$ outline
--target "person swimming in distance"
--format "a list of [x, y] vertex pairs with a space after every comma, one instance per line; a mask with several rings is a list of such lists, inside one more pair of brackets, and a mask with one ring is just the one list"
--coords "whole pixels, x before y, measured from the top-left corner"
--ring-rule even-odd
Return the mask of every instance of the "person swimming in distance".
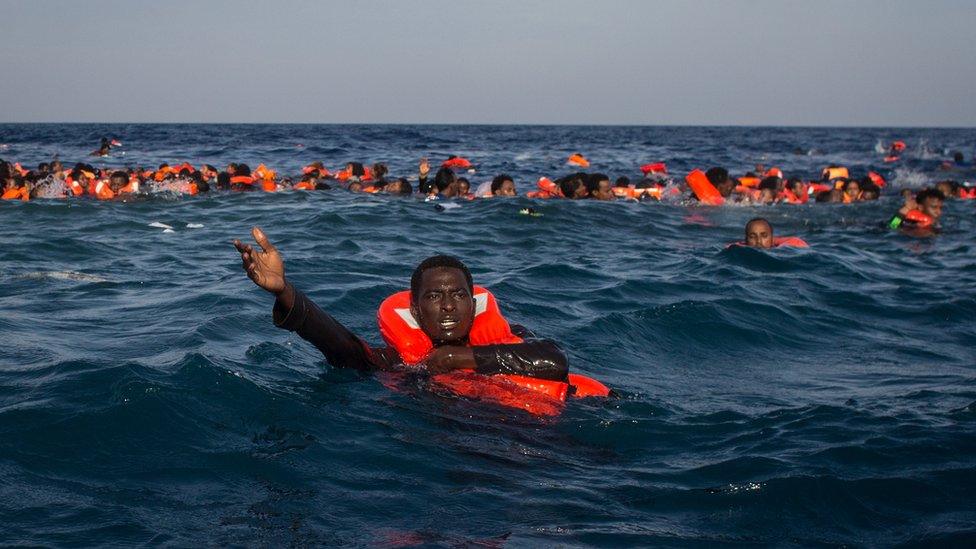
[[[439, 255], [427, 258], [415, 268], [411, 277], [409, 296], [409, 310], [404, 312], [432, 343], [433, 349], [422, 361], [429, 373], [436, 374], [466, 369], [482, 374], [513, 374], [547, 380], [564, 381], [568, 378], [568, 365], [566, 356], [554, 341], [544, 339], [523, 339], [521, 343], [496, 344], [471, 346], [469, 338], [476, 314], [477, 307], [472, 276], [466, 265], [456, 258]], [[272, 315], [275, 326], [294, 332], [320, 350], [332, 366], [368, 371], [397, 369], [405, 360], [395, 347], [374, 348], [318, 307], [287, 280], [282, 256], [259, 227], [254, 227], [251, 234], [261, 251], [236, 239], [233, 244], [241, 255], [242, 268], [256, 285], [275, 296]], [[513, 331], [529, 335], [524, 328], [513, 327]]]
[[888, 225], [890, 229], [901, 229], [921, 235], [929, 235], [938, 229], [945, 195], [937, 189], [926, 188], [913, 197], [910, 193], [906, 198], [903, 207], [889, 220]]

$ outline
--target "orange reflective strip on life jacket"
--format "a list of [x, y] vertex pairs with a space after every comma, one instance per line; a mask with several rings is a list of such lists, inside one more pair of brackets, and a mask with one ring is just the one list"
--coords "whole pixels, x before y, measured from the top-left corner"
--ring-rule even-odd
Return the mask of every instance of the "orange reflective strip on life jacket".
[[709, 181], [704, 172], [697, 169], [686, 175], [686, 181], [692, 191], [698, 198], [701, 203], [708, 205], [720, 205], [724, 204], [724, 198], [714, 185]]

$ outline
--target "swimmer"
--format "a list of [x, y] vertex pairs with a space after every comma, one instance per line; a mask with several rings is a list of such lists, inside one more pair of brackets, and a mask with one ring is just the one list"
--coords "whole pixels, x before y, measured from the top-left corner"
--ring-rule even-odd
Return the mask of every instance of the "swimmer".
[[719, 192], [722, 197], [728, 199], [732, 194], [735, 188], [736, 184], [735, 180], [730, 177], [727, 169], [719, 167], [713, 167], [705, 172], [705, 176], [709, 181]]
[[755, 218], [747, 222], [745, 229], [745, 244], [750, 247], [764, 249], [768, 249], [774, 247], [774, 242], [773, 229], [770, 223], [764, 218]]
[[490, 189], [491, 195], [496, 197], [501, 196], [508, 196], [506, 197], [516, 196], [516, 190], [514, 181], [512, 177], [506, 174], [501, 174], [492, 179]]
[[383, 188], [383, 192], [387, 194], [410, 196], [413, 192], [412, 185], [404, 178], [390, 180]]
[[457, 179], [457, 196], [464, 198], [473, 198], [473, 195], [470, 194], [470, 182], [467, 178], [461, 177]]
[[846, 179], [843, 184], [843, 189], [844, 195], [843, 199], [844, 203], [849, 203], [856, 202], [861, 200], [861, 189], [859, 181], [855, 179]]
[[939, 190], [929, 188], [921, 191], [913, 197], [909, 195], [905, 200], [903, 207], [893, 216], [887, 225], [892, 229], [906, 229], [920, 233], [931, 233], [938, 228], [945, 196]]
[[[433, 350], [422, 362], [430, 374], [438, 374], [467, 368], [481, 374], [513, 374], [548, 380], [566, 381], [568, 376], [567, 357], [554, 341], [528, 338], [519, 343], [470, 346], [469, 337], [476, 313], [472, 276], [467, 267], [456, 258], [440, 255], [427, 258], [416, 267], [411, 278], [409, 297], [409, 316], [433, 345]], [[261, 251], [236, 239], [234, 244], [241, 256], [243, 269], [256, 285], [275, 296], [272, 315], [275, 326], [295, 332], [320, 350], [332, 366], [367, 371], [396, 369], [405, 362], [395, 347], [373, 348], [321, 309], [287, 280], [282, 257], [259, 227], [254, 227], [251, 232]], [[513, 327], [513, 332], [527, 333], [523, 327]]]
[[589, 174], [586, 180], [586, 185], [589, 198], [597, 200], [608, 201], [615, 200], [616, 196], [614, 195], [609, 177], [604, 174], [597, 173], [595, 174]]
[[111, 148], [111, 142], [107, 138], [103, 137], [100, 143], [99, 149], [96, 150], [90, 153], [90, 156], [108, 156]]
[[418, 167], [418, 192], [426, 195], [431, 194], [432, 189], [432, 185], [429, 181], [428, 178], [430, 171], [429, 161], [427, 157], [422, 157], [419, 162]]
[[575, 199], [583, 199], [588, 197], [589, 193], [584, 182], [585, 173], [576, 173], [559, 179], [556, 182], [561, 193], [564, 198]]

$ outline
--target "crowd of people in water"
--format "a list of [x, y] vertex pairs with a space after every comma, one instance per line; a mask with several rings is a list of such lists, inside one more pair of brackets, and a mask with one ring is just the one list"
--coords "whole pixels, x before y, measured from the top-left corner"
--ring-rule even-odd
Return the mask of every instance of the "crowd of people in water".
[[[506, 197], [517, 196], [515, 178], [503, 173], [475, 187], [468, 176], [476, 171], [468, 159], [450, 155], [434, 172], [428, 159], [421, 158], [415, 175], [400, 177], [391, 175], [386, 165], [349, 162], [334, 172], [319, 161], [308, 164], [297, 177], [285, 176], [263, 164], [253, 168], [245, 163], [229, 163], [221, 169], [209, 164], [161, 164], [155, 168], [100, 169], [83, 161], [68, 167], [57, 159], [29, 168], [0, 159], [0, 199], [28, 201], [34, 198], [81, 198], [126, 201], [141, 195], [164, 193], [196, 195], [214, 192], [278, 192], [291, 190], [309, 192], [341, 189], [353, 193], [422, 197], [427, 200]], [[572, 172], [554, 179], [542, 176], [524, 196], [541, 199], [656, 201], [697, 202], [716, 206], [729, 203], [760, 204], [854, 203], [877, 200], [888, 185], [885, 178], [871, 170], [857, 178], [845, 166], [827, 165], [816, 178], [789, 177], [781, 168], [757, 165], [754, 170], [735, 177], [723, 167], [713, 167], [705, 171], [695, 170], [683, 178], [673, 178], [664, 162], [641, 165], [639, 177], [621, 176], [613, 180], [608, 174], [584, 171], [591, 165], [582, 154], [573, 154], [566, 161]], [[936, 229], [943, 201], [950, 199], [976, 199], [976, 185], [948, 178], [920, 191], [902, 190], [906, 205], [888, 222], [892, 228]], [[107, 156], [119, 141], [104, 139], [92, 156]], [[942, 165], [945, 170], [964, 164], [962, 155], [956, 152], [952, 161]], [[886, 161], [897, 160], [901, 142], [895, 142]]]

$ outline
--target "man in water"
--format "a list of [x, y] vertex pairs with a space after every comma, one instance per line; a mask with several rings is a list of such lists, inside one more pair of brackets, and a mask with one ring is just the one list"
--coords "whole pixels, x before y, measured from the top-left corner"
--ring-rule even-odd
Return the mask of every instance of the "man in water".
[[745, 229], [745, 242], [747, 246], [762, 249], [769, 249], [773, 247], [773, 229], [768, 221], [763, 218], [755, 218], [746, 223]]
[[516, 190], [514, 181], [512, 177], [506, 174], [501, 174], [492, 179], [490, 190], [492, 196], [516, 196]]
[[[461, 261], [449, 256], [433, 256], [420, 263], [411, 276], [410, 299], [410, 314], [419, 327], [433, 343], [434, 349], [424, 362], [429, 373], [436, 374], [461, 369], [470, 369], [482, 374], [514, 374], [550, 380], [565, 381], [568, 375], [567, 357], [553, 341], [525, 338], [522, 343], [469, 346], [468, 337], [474, 321], [476, 309], [471, 273]], [[282, 257], [260, 228], [254, 227], [252, 235], [262, 251], [235, 239], [234, 244], [240, 253], [244, 270], [253, 283], [277, 297], [273, 308], [273, 320], [276, 326], [295, 332], [318, 348], [332, 366], [353, 368], [366, 371], [392, 369], [404, 362], [393, 347], [372, 348], [293, 287], [286, 278]], [[514, 332], [527, 333], [523, 328], [512, 326]]]
[[910, 193], [905, 197], [905, 203], [898, 213], [893, 216], [887, 225], [892, 229], [911, 229], [919, 232], [930, 233], [937, 228], [942, 211], [945, 195], [937, 189], [926, 188], [913, 197]]

